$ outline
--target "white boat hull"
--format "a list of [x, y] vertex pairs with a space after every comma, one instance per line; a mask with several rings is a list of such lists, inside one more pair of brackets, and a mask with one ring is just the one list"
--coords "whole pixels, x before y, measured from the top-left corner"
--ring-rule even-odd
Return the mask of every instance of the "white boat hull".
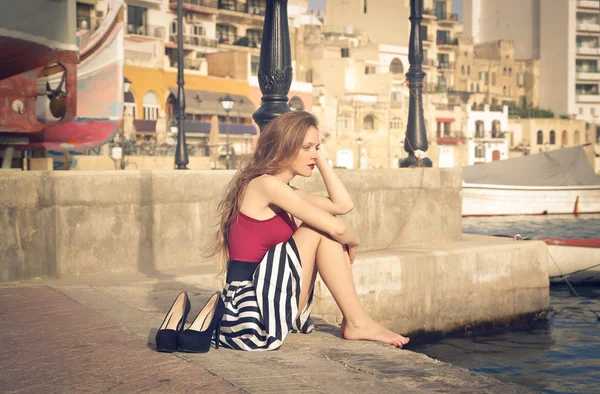
[[564, 246], [548, 245], [548, 251], [549, 255], [548, 262], [548, 269], [550, 278], [550, 282], [554, 284], [565, 283], [562, 275], [568, 279], [571, 284], [600, 283], [600, 248], [582, 247]]
[[463, 184], [463, 193], [462, 216], [527, 215], [587, 213], [600, 213], [600, 186], [558, 187], [531, 187]]

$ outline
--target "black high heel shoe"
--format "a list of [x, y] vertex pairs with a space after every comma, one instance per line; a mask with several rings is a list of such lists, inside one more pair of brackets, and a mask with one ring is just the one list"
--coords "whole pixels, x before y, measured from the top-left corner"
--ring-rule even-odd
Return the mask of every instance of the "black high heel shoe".
[[165, 317], [162, 324], [156, 334], [156, 349], [160, 352], [175, 352], [178, 348], [178, 335], [184, 328], [186, 320], [191, 308], [190, 302], [186, 292], [181, 292], [175, 300], [169, 311]]
[[218, 350], [219, 344], [219, 334], [221, 321], [225, 311], [225, 307], [220, 291], [212, 295], [189, 328], [179, 333], [178, 338], [179, 346], [179, 350], [183, 352], [200, 353], [205, 353], [209, 351], [213, 334], [215, 335], [215, 346]]

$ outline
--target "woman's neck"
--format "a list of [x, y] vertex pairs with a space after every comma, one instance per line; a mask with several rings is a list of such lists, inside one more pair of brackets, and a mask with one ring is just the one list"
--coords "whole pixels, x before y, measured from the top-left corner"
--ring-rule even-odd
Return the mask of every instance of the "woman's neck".
[[285, 171], [275, 174], [274, 176], [286, 184], [287, 184], [294, 178], [294, 174], [289, 170], [285, 170]]

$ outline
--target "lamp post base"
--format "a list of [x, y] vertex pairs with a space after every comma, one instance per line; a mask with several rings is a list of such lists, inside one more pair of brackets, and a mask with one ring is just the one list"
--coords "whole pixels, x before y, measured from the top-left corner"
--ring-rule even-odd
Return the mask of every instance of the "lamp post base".
[[403, 168], [407, 168], [422, 167], [431, 168], [432, 166], [432, 162], [429, 158], [425, 157], [421, 160], [417, 159], [414, 155], [411, 154], [404, 160], [400, 163], [400, 167]]

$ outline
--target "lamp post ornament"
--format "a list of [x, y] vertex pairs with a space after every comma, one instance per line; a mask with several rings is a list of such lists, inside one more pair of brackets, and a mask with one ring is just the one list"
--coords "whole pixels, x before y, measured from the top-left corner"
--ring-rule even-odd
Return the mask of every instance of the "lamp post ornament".
[[183, 36], [183, 13], [182, 0], [178, 0], [177, 13], [178, 66], [178, 74], [177, 81], [178, 85], [177, 104], [177, 126], [178, 132], [175, 158], [176, 170], [186, 169], [189, 162], [184, 127], [185, 117], [185, 108], [184, 75]]
[[404, 150], [409, 154], [408, 158], [401, 162], [401, 167], [415, 167], [419, 166], [428, 167], [432, 167], [432, 161], [424, 155], [428, 148], [427, 137], [423, 113], [422, 102], [422, 96], [423, 80], [426, 74], [422, 71], [423, 55], [423, 51], [420, 24], [422, 20], [422, 0], [411, 0], [410, 4], [411, 12], [410, 20], [411, 22], [411, 31], [409, 45], [409, 55], [410, 69], [406, 75], [409, 82], [410, 98], [406, 137], [404, 144]]
[[229, 144], [230, 146], [229, 139], [229, 125], [230, 121], [229, 114], [233, 107], [235, 103], [232, 97], [228, 93], [226, 96], [219, 98], [222, 106], [226, 112], [226, 122], [227, 126], [226, 131], [226, 169], [230, 169], [230, 153]]

